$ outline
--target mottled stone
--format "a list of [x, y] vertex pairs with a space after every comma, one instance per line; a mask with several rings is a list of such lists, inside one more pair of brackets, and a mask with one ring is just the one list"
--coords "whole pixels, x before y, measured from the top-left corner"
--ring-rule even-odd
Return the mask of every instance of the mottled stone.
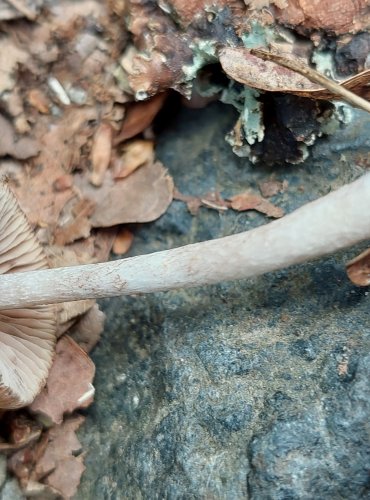
[[0, 493], [0, 500], [25, 500], [25, 497], [23, 495], [19, 485], [17, 479], [13, 478], [8, 478], [10, 479], [7, 479]]
[[[118, 298], [104, 301], [103, 306], [108, 318], [103, 338], [93, 355], [97, 367], [95, 404], [87, 410], [87, 422], [79, 434], [87, 454], [85, 472], [77, 499], [97, 498], [190, 499], [207, 498], [238, 499], [243, 498], [260, 499], [363, 498], [369, 496], [369, 384], [370, 356], [369, 296], [366, 288], [356, 288], [346, 278], [344, 263], [363, 246], [317, 261], [250, 280], [144, 296]], [[370, 128], [368, 117], [359, 112], [352, 124], [329, 138], [320, 139], [312, 149], [312, 157], [300, 166], [274, 169], [254, 166], [232, 154], [223, 137], [235, 120], [233, 109], [217, 104], [201, 110], [183, 110], [159, 138], [158, 154], [173, 176], [178, 189], [186, 194], [199, 195], [216, 188], [227, 198], [271, 177], [290, 183], [288, 189], [270, 199], [287, 212], [353, 179], [362, 172], [361, 162], [369, 147]], [[136, 255], [237, 232], [268, 222], [258, 213], [224, 213], [202, 208], [197, 216], [191, 216], [183, 203], [175, 201], [161, 220], [138, 228], [130, 255]]]

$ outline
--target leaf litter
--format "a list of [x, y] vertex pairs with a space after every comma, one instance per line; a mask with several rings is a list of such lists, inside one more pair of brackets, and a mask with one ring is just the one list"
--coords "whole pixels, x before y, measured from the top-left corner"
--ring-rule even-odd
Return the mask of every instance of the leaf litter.
[[[308, 0], [254, 0], [242, 2], [215, 1], [215, 12], [210, 15], [203, 0], [186, 3], [176, 0], [169, 0], [165, 10], [159, 3], [112, 0], [104, 3], [97, 0], [48, 2], [41, 0], [0, 0], [0, 19], [2, 23], [0, 48], [0, 173], [7, 178], [47, 254], [51, 267], [106, 261], [112, 250], [119, 255], [127, 254], [134, 240], [134, 224], [154, 221], [166, 211], [173, 198], [185, 202], [194, 216], [201, 207], [219, 211], [257, 211], [273, 218], [283, 217], [283, 210], [268, 199], [286, 191], [287, 185], [272, 178], [259, 183], [261, 195], [249, 189], [226, 199], [217, 190], [200, 196], [184, 195], [177, 191], [164, 166], [156, 160], [152, 124], [165, 102], [171, 88], [188, 98], [197, 95], [198, 70], [218, 61], [231, 81], [229, 88], [213, 87], [206, 78], [206, 93], [199, 92], [201, 106], [219, 97], [234, 105], [240, 114], [234, 133], [233, 146], [240, 156], [248, 156], [253, 142], [261, 142], [264, 135], [261, 100], [264, 92], [290, 94], [315, 100], [336, 98], [337, 94], [280, 65], [253, 55], [253, 47], [265, 47], [307, 64], [312, 56], [314, 47], [325, 46], [325, 35], [342, 37], [338, 43], [345, 43], [368, 26], [368, 0], [353, 3], [349, 0], [324, 1], [314, 9]], [[0, 450], [9, 455], [9, 468], [18, 478], [25, 494], [30, 497], [67, 499], [75, 495], [84, 467], [84, 454], [75, 433], [84, 420], [77, 410], [87, 407], [94, 398], [94, 366], [88, 354], [99, 340], [104, 324], [104, 314], [93, 299], [57, 305], [58, 339], [55, 359], [45, 388], [29, 408], [1, 414]], [[339, 84], [365, 97], [369, 97], [369, 69], [360, 64], [358, 73]], [[356, 284], [368, 284], [369, 272], [368, 253], [349, 263], [348, 274]], [[256, 111], [255, 130], [240, 119], [252, 108]], [[273, 24], [279, 25], [276, 38], [266, 36]], [[238, 95], [236, 81], [248, 86]]]
[[[0, 49], [0, 174], [7, 179], [38, 238], [44, 247], [51, 267], [69, 266], [107, 260], [113, 247], [116, 253], [125, 254], [134, 241], [134, 227], [126, 228], [123, 224], [153, 221], [165, 212], [173, 198], [173, 182], [165, 167], [155, 159], [154, 141], [140, 138], [140, 134], [149, 127], [166, 100], [166, 92], [143, 103], [134, 103], [132, 93], [121, 90], [113, 74], [116, 61], [127, 41], [127, 32], [120, 22], [121, 11], [117, 2], [100, 2], [96, 0], [52, 3], [44, 11], [42, 0], [4, 2], [0, 1], [0, 19], [4, 20]], [[58, 339], [55, 358], [45, 387], [28, 409], [1, 414], [0, 451], [9, 456], [9, 468], [18, 478], [26, 496], [68, 499], [75, 494], [84, 468], [83, 461], [84, 455], [75, 433], [85, 419], [77, 411], [90, 405], [94, 397], [93, 377], [96, 369], [88, 354], [98, 341], [103, 330], [105, 316], [93, 299], [56, 305]]]

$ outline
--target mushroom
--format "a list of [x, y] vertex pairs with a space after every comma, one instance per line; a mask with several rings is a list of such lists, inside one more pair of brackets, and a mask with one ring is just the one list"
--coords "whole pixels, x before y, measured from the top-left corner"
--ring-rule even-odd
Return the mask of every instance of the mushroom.
[[222, 281], [247, 278], [323, 256], [354, 244], [370, 237], [370, 174], [366, 174], [357, 180], [325, 196], [298, 209], [285, 217], [253, 230], [222, 238], [146, 255], [104, 263], [3, 275], [0, 279], [0, 308], [14, 308], [93, 298], [99, 298], [138, 293], [146, 293], [216, 283]]
[[[0, 408], [12, 409], [24, 406], [31, 403], [44, 384], [52, 361], [56, 334], [56, 325], [54, 307], [50, 305], [42, 305], [34, 307], [23, 307], [16, 309], [3, 309], [0, 313]], [[0, 189], [0, 274], [40, 270], [48, 267], [46, 258], [15, 198], [7, 186], [3, 184]]]
[[227, 280], [240, 279], [258, 275], [322, 256], [346, 247], [370, 237], [370, 173], [352, 183], [302, 207], [281, 219], [250, 231], [226, 237], [142, 256], [104, 263], [55, 269], [47, 269], [46, 259], [14, 197], [6, 186], [0, 186], [0, 274], [0, 293], [0, 408], [16, 408], [30, 403], [44, 384], [52, 360], [55, 337], [55, 321], [52, 303], [92, 298], [98, 298], [137, 293], [146, 293], [214, 283]]

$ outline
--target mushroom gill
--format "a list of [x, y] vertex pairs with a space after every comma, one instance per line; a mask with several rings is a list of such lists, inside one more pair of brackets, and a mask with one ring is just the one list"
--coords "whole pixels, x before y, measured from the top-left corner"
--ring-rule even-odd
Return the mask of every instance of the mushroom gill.
[[[0, 409], [12, 409], [27, 405], [31, 402], [42, 388], [46, 380], [53, 356], [56, 332], [55, 312], [52, 305], [3, 310], [0, 313]], [[0, 274], [37, 270], [48, 268], [48, 263], [41, 247], [31, 229], [13, 194], [3, 182], [0, 186]]]

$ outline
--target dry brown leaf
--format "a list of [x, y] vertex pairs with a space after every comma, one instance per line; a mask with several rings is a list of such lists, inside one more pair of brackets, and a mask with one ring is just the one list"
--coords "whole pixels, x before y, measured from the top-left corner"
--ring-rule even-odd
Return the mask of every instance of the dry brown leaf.
[[[266, 91], [291, 93], [299, 96], [317, 99], [324, 99], [329, 100], [338, 98], [335, 94], [312, 82], [303, 76], [295, 72], [270, 61], [265, 61], [251, 54], [248, 49], [224, 47], [220, 54], [220, 62], [223, 69], [230, 77], [239, 82], [258, 89]], [[366, 97], [369, 94], [370, 70], [366, 70], [361, 73], [345, 80], [339, 83], [345, 88]]]
[[77, 216], [71, 223], [67, 225], [62, 227], [58, 227], [54, 232], [54, 244], [62, 246], [73, 242], [81, 238], [87, 238], [90, 234], [91, 226], [90, 222], [86, 216]]
[[121, 179], [127, 177], [138, 168], [147, 163], [152, 163], [154, 160], [154, 142], [149, 140], [135, 140], [124, 145], [123, 154], [116, 162], [114, 170], [114, 178]]
[[94, 304], [94, 306], [85, 314], [81, 318], [70, 330], [69, 334], [87, 354], [95, 347], [95, 346], [99, 340], [104, 327], [105, 315], [99, 308], [98, 304]]
[[69, 173], [75, 166], [80, 164], [81, 149], [88, 139], [92, 132], [88, 126], [88, 122], [95, 119], [97, 115], [96, 109], [90, 108], [79, 108], [65, 111], [62, 118], [55, 122], [44, 127], [40, 125], [39, 133], [42, 151], [34, 161], [34, 168], [21, 170], [18, 174], [12, 187], [16, 193], [22, 209], [27, 215], [28, 219], [32, 225], [48, 226], [52, 229], [56, 227], [61, 212], [66, 203], [74, 197], [75, 193], [72, 188], [61, 191], [54, 191], [51, 187], [63, 176]]
[[30, 406], [30, 410], [39, 415], [48, 422], [59, 424], [63, 421], [63, 414], [70, 413], [79, 408], [85, 408], [91, 404], [94, 394], [94, 389], [92, 382], [95, 372], [95, 367], [93, 363], [83, 350], [69, 337], [65, 335], [58, 342], [56, 346], [56, 355], [47, 380], [46, 386]]
[[126, 228], [124, 228], [119, 231], [113, 244], [112, 250], [115, 254], [119, 255], [123, 255], [128, 252], [131, 247], [133, 242], [134, 236], [132, 232]]
[[277, 11], [277, 19], [281, 22], [297, 28], [301, 28], [304, 30], [320, 30], [337, 34], [352, 33], [368, 29], [370, 22], [369, 0], [288, 0], [287, 7]]
[[75, 433], [86, 418], [79, 416], [68, 419], [60, 425], [53, 427], [48, 433], [48, 443], [44, 453], [38, 461], [30, 478], [37, 481], [42, 480], [48, 485], [54, 488], [62, 494], [63, 499], [71, 499], [76, 492], [82, 474], [85, 469], [83, 462], [83, 456], [80, 454], [81, 450], [81, 445]]
[[370, 249], [367, 249], [351, 261], [347, 263], [347, 274], [349, 278], [355, 285], [362, 286], [370, 286]]
[[95, 186], [100, 186], [103, 182], [104, 176], [110, 162], [112, 145], [112, 127], [107, 123], [102, 122], [95, 132], [92, 146], [91, 155], [92, 171], [90, 175], [90, 182]]
[[72, 498], [75, 495], [83, 473], [85, 471], [85, 467], [83, 463], [83, 456], [81, 455], [77, 457], [71, 455], [68, 457], [59, 461], [58, 466], [51, 474], [49, 474], [45, 480], [47, 484], [62, 494], [63, 499], [67, 500]]
[[78, 255], [89, 255], [94, 262], [103, 262], [108, 260], [112, 247], [115, 238], [117, 233], [117, 227], [107, 228], [95, 230], [93, 235], [86, 239], [77, 241], [68, 246]]
[[90, 185], [83, 176], [76, 176], [76, 184], [85, 197], [95, 202], [96, 206], [95, 211], [91, 217], [92, 227], [109, 227], [119, 224], [141, 222], [149, 222], [158, 218], [165, 212], [172, 200], [173, 192], [173, 180], [159, 161], [142, 167], [123, 180], [114, 181], [111, 172], [107, 171], [103, 184], [99, 189]]
[[193, 215], [197, 215], [200, 207], [205, 206], [204, 207], [220, 211], [224, 211], [229, 208], [229, 204], [221, 197], [220, 193], [216, 192], [207, 193], [199, 197], [195, 196], [181, 194], [176, 188], [174, 194], [174, 199], [185, 202], [189, 211]]
[[63, 209], [63, 214], [60, 218], [64, 219], [64, 224], [57, 227], [54, 231], [54, 244], [62, 246], [71, 243], [79, 239], [89, 237], [91, 228], [90, 216], [92, 215], [95, 209], [94, 203], [86, 199], [81, 199], [74, 203], [75, 199]]
[[0, 114], [0, 128], [1, 132], [0, 137], [0, 156], [4, 156], [8, 155], [18, 159], [26, 159], [37, 155], [40, 149], [38, 142], [32, 138], [24, 137], [17, 138], [11, 123]]
[[16, 70], [18, 65], [26, 62], [29, 57], [28, 53], [17, 46], [13, 39], [9, 37], [10, 38], [1, 38], [0, 43], [0, 66], [1, 70], [0, 75], [0, 95], [6, 91], [14, 88], [16, 76]]
[[19, 479], [25, 495], [46, 500], [66, 500], [71, 498], [76, 492], [82, 474], [84, 470], [83, 461], [83, 455], [81, 451], [81, 445], [76, 436], [76, 432], [85, 419], [82, 415], [68, 419], [60, 425], [54, 427], [42, 435], [39, 441], [13, 454], [8, 463], [8, 467]]
[[167, 95], [166, 93], [161, 93], [146, 101], [131, 104], [126, 113], [121, 130], [114, 140], [114, 144], [116, 145], [139, 134], [150, 125], [155, 117], [162, 107]]
[[287, 181], [282, 181], [284, 182], [273, 180], [267, 180], [259, 183], [259, 188], [263, 197], [268, 198], [276, 195], [283, 192], [287, 189], [288, 185]]
[[279, 218], [283, 216], [284, 212], [281, 208], [274, 205], [272, 203], [258, 195], [254, 194], [250, 192], [245, 192], [234, 196], [230, 198], [231, 206], [234, 210], [240, 211], [255, 210], [273, 218]]

